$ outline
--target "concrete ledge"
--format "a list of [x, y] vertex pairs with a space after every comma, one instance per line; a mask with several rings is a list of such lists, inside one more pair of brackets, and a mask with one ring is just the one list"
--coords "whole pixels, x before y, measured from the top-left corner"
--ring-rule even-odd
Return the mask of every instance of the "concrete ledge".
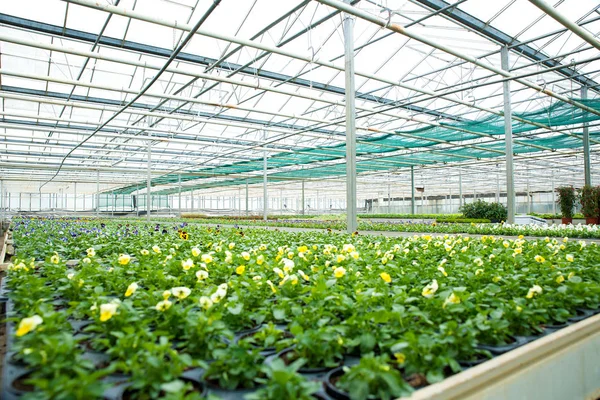
[[435, 399], [440, 400], [522, 400], [541, 399], [550, 400], [583, 399], [589, 400], [597, 399], [600, 393], [600, 313], [587, 319], [553, 333], [482, 364], [453, 376], [439, 383], [429, 386], [414, 393], [408, 399], [415, 400]]

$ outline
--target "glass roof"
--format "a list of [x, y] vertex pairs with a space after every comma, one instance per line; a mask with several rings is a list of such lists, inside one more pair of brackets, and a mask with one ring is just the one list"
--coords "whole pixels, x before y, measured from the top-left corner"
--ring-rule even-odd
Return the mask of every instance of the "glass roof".
[[[299, 180], [343, 181], [345, 157], [344, 40], [342, 25], [345, 15], [326, 1], [221, 0], [216, 7], [208, 0], [24, 0], [0, 2], [0, 179], [17, 190], [52, 191], [78, 181], [81, 191], [95, 192], [97, 173], [103, 190], [130, 193], [145, 185], [150, 149], [153, 192], [169, 192], [182, 175], [184, 191], [222, 184], [225, 190], [262, 175], [262, 157], [267, 154], [268, 175], [280, 185], [294, 188]], [[509, 45], [510, 86], [516, 146], [516, 186], [548, 189], [550, 168], [557, 182], [582, 185], [582, 120], [589, 123], [593, 174], [599, 175], [597, 127], [600, 62], [597, 49], [526, 0], [359, 0], [351, 4], [362, 15], [355, 17], [354, 40], [359, 180], [365, 193], [379, 190], [368, 185], [406, 184], [409, 167], [416, 167], [421, 177], [444, 193], [444, 183], [457, 178], [460, 169], [470, 186], [483, 191], [487, 185], [486, 175], [504, 168], [503, 131], [478, 131], [481, 122], [503, 118], [503, 80], [500, 56], [501, 45]], [[594, 0], [558, 0], [554, 8], [594, 36], [600, 32], [600, 5]], [[204, 18], [200, 28], [162, 73], [158, 73], [195, 24]], [[407, 29], [404, 35], [371, 22], [371, 18]], [[586, 85], [588, 102], [580, 100], [582, 87]], [[569, 105], [558, 115], [555, 110], [559, 105]], [[147, 89], [135, 102], [129, 104], [142, 90]]]

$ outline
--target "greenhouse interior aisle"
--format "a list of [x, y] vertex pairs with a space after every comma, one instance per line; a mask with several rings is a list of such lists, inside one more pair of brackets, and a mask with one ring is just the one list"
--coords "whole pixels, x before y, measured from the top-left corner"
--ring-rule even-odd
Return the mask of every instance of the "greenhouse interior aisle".
[[600, 4], [593, 0], [273, 0], [22, 0], [0, 3], [0, 319], [0, 399], [106, 400], [195, 399], [299, 400], [436, 399], [443, 400], [600, 399], [600, 131]]

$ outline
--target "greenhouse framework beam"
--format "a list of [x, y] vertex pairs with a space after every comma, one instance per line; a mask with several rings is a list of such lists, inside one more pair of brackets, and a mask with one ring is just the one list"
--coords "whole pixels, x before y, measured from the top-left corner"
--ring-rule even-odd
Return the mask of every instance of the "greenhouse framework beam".
[[[510, 81], [505, 81], [503, 84], [504, 108], [505, 136], [506, 162], [506, 177], [507, 209], [507, 223], [514, 224], [515, 206], [514, 179], [513, 149], [512, 128], [511, 117], [512, 111], [511, 107], [510, 86]], [[508, 70], [509, 68], [508, 48], [504, 45], [501, 49], [501, 63], [503, 69]]]
[[474, 65], [515, 81], [536, 91], [541, 92], [549, 96], [583, 110], [596, 115], [600, 115], [600, 111], [596, 110], [581, 103], [559, 94], [537, 84], [524, 79], [517, 78], [507, 70], [502, 69], [462, 52], [443, 45], [428, 38], [412, 30], [406, 29], [399, 25], [394, 23], [390, 23], [386, 20], [344, 3], [338, 0], [315, 0], [321, 3], [353, 15], [362, 19], [410, 38], [431, 47], [469, 62]]
[[[348, 233], [352, 233], [356, 231], [358, 226], [357, 218], [356, 183], [356, 119], [355, 96], [354, 55], [354, 41], [353, 34], [355, 18], [349, 14], [343, 14], [343, 23], [345, 54], [344, 60], [345, 64], [345, 85], [346, 107], [346, 189], [347, 229]], [[350, 0], [345, 0], [346, 3], [350, 3]]]
[[[60, 37], [93, 43], [97, 41], [101, 44], [113, 48], [124, 49], [151, 56], [168, 57], [172, 50], [104, 36], [100, 38], [94, 34], [67, 28], [0, 13], [0, 24], [11, 26]], [[220, 68], [228, 71], [240, 69], [242, 73], [283, 83], [283, 82], [336, 94], [344, 95], [344, 88], [279, 73], [257, 68], [247, 67], [237, 64], [223, 61]], [[178, 61], [188, 62], [192, 64], [208, 66], [213, 64], [218, 60], [211, 58], [188, 53], [181, 53], [176, 57]], [[418, 106], [407, 106], [407, 110], [453, 120], [457, 120], [456, 116]], [[357, 93], [358, 98], [377, 104], [396, 104], [395, 100], [385, 98], [365, 93]], [[88, 4], [79, 4], [83, 6], [91, 6]], [[104, 10], [110, 13], [112, 11]]]
[[579, 37], [593, 46], [600, 51], [600, 41], [589, 32], [573, 22], [549, 4], [542, 0], [528, 0], [533, 4], [539, 8], [548, 15], [564, 26]]
[[[589, 124], [587, 121], [583, 123], [583, 141], [584, 163], [584, 179], [585, 185], [590, 186], [592, 185], [591, 178], [590, 148], [589, 128]], [[587, 99], [588, 95], [587, 87], [583, 86], [581, 89], [581, 99]]]
[[441, 0], [414, 0], [432, 10], [437, 11], [446, 8], [442, 14], [495, 42], [501, 45], [510, 46], [511, 49], [528, 58], [550, 68], [557, 68], [558, 73], [582, 85], [596, 88], [599, 84], [593, 80], [585, 76], [578, 76], [578, 72], [569, 67], [564, 65], [552, 58], [548, 58], [538, 50], [526, 44], [521, 44], [518, 40], [477, 18], [457, 8], [448, 8], [449, 4], [445, 1]]

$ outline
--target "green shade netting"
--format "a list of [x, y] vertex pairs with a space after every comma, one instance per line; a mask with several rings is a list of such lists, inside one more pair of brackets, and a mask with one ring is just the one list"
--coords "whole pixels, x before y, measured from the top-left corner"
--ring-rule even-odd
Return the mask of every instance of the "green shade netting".
[[[480, 144], [475, 144], [477, 148], [469, 147], [460, 147], [456, 149], [383, 157], [385, 153], [395, 152], [402, 149], [412, 149], [431, 146], [445, 142], [450, 143], [476, 139], [486, 135], [497, 136], [504, 135], [504, 116], [492, 115], [477, 120], [448, 123], [407, 131], [399, 131], [395, 133], [357, 139], [357, 156], [375, 156], [378, 160], [358, 162], [357, 172], [375, 171], [444, 162], [458, 162], [470, 159], [498, 157], [504, 155], [504, 142]], [[512, 113], [518, 118], [553, 128], [563, 126], [575, 125], [598, 120], [600, 116], [563, 102], [558, 102], [546, 107], [532, 111]], [[294, 153], [278, 153], [268, 158], [268, 169], [273, 169], [327, 162], [345, 158], [346, 147], [344, 143], [333, 146], [299, 149]], [[578, 137], [572, 137], [556, 133], [553, 137], [530, 139], [519, 139], [514, 142], [514, 153], [526, 153], [539, 151], [582, 147], [582, 140]], [[181, 176], [181, 182], [234, 174], [244, 174], [263, 171], [263, 159], [251, 160], [186, 172], [194, 174]], [[286, 179], [311, 178], [325, 176], [345, 175], [345, 166], [339, 167], [335, 164], [326, 166], [273, 174], [269, 174], [269, 178]], [[541, 128], [532, 124], [513, 120], [513, 133], [521, 134]], [[153, 179], [152, 186], [178, 183], [179, 175], [172, 174]], [[573, 99], [599, 112], [600, 112], [600, 100]], [[120, 189], [116, 193], [131, 193], [146, 185], [142, 183]], [[201, 189], [207, 182], [192, 187], [186, 185], [186, 190]], [[232, 180], [237, 184], [244, 183], [246, 179]], [[159, 193], [174, 193], [178, 190], [166, 190]]]

